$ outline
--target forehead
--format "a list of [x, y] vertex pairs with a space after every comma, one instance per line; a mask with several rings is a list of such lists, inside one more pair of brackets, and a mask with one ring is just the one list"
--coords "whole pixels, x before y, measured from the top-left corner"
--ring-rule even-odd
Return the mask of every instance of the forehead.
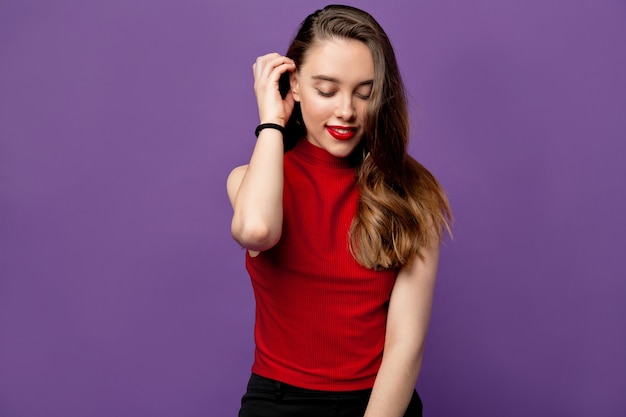
[[351, 39], [328, 39], [315, 42], [307, 52], [304, 63], [301, 66], [300, 71], [303, 76], [310, 77], [322, 75], [334, 78], [340, 81], [351, 82], [361, 82], [374, 79], [374, 63], [372, 54], [366, 44], [360, 41]]

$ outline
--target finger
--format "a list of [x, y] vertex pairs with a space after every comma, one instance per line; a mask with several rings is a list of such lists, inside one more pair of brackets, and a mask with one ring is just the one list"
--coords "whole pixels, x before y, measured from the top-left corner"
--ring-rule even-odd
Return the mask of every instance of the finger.
[[280, 56], [265, 63], [264, 71], [268, 71], [265, 76], [268, 76], [273, 73], [277, 70], [279, 70], [281, 74], [288, 70], [291, 71], [295, 69], [295, 62], [291, 59], [286, 57]]
[[264, 78], [268, 77], [276, 68], [286, 64], [289, 65], [295, 66], [295, 62], [291, 59], [283, 56], [271, 54], [259, 58], [256, 63], [255, 70], [255, 74], [260, 78]]
[[282, 56], [277, 53], [272, 53], [257, 57], [254, 64], [253, 63], [253, 68], [263, 68], [271, 62], [281, 58], [281, 57]]
[[273, 91], [273, 93], [278, 94], [280, 78], [284, 73], [289, 72], [295, 71], [295, 64], [289, 63], [285, 63], [279, 65], [271, 70], [270, 74], [265, 75], [265, 71], [262, 72], [263, 75], [259, 75], [255, 77], [255, 91], [259, 92], [264, 90], [267, 91]]
[[274, 59], [281, 56], [279, 53], [275, 52], [272, 52], [258, 57], [259, 59], [264, 60], [269, 60]]
[[283, 64], [276, 66], [269, 75], [267, 78], [273, 82], [278, 82], [280, 78], [283, 74], [287, 72], [291, 72], [295, 71], [295, 64], [291, 63], [283, 63]]
[[289, 119], [295, 105], [295, 100], [294, 98], [291, 90], [288, 90], [284, 100], [284, 102], [286, 113], [286, 118]]

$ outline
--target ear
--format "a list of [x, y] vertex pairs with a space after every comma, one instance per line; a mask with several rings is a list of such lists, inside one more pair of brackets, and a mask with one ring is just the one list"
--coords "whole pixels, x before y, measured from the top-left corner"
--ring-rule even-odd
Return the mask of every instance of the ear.
[[290, 74], [290, 85], [293, 97], [296, 102], [300, 102], [299, 87], [299, 75], [297, 71], [295, 71]]

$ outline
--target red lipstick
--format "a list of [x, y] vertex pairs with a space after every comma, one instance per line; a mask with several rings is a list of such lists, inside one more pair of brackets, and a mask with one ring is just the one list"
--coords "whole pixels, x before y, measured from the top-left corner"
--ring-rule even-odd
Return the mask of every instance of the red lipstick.
[[344, 141], [352, 139], [356, 133], [356, 127], [336, 126], [326, 126], [327, 132], [334, 138], [338, 140]]

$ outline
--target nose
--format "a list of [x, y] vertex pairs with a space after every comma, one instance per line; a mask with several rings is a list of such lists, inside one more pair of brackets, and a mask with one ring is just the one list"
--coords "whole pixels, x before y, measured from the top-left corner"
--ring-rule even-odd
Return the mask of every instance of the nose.
[[351, 120], [355, 117], [356, 113], [354, 106], [354, 99], [351, 93], [345, 95], [341, 95], [338, 102], [336, 112], [336, 116], [342, 119], [347, 120]]

